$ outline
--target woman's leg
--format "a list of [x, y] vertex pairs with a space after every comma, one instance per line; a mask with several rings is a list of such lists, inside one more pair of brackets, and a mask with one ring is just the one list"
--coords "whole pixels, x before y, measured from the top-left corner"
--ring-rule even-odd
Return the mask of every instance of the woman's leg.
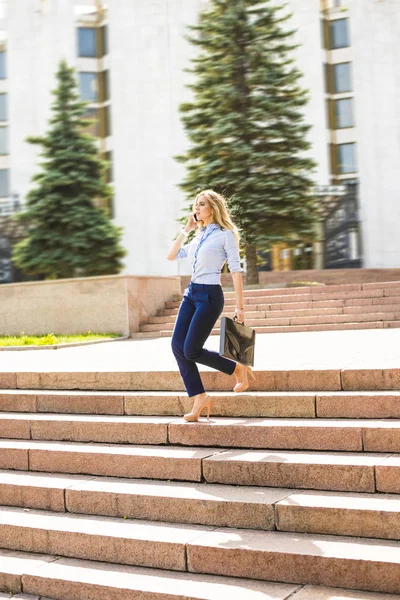
[[203, 347], [223, 309], [224, 303], [224, 299], [222, 289], [218, 286], [209, 286], [210, 291], [206, 293], [202, 290], [192, 292], [192, 296], [196, 309], [191, 319], [185, 338], [183, 348], [183, 352], [186, 359], [205, 365], [230, 375], [234, 373], [236, 366], [235, 362], [220, 356], [218, 352], [208, 350]]
[[204, 393], [204, 387], [196, 363], [186, 357], [184, 353], [184, 346], [188, 330], [189, 330], [193, 317], [196, 311], [196, 307], [194, 303], [189, 297], [185, 296], [181, 304], [176, 321], [171, 343], [173, 352], [177, 361], [180, 372], [187, 392], [189, 397]]

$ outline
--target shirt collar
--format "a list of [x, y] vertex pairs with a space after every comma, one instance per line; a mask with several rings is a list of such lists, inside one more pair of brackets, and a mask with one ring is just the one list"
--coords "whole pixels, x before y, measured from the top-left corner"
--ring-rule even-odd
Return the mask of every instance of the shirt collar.
[[215, 223], [212, 223], [207, 226], [208, 227], [204, 226], [201, 229], [202, 233], [203, 232], [207, 230], [219, 229], [220, 227], [219, 225]]

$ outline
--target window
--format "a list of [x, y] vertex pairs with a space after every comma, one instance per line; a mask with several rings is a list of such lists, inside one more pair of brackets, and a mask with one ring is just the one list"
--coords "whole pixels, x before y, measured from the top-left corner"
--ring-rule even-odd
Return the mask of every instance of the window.
[[109, 100], [110, 99], [109, 88], [109, 71], [103, 71], [99, 73], [99, 90], [100, 102], [104, 102]]
[[109, 106], [106, 106], [100, 109], [101, 130], [101, 137], [107, 137], [111, 135], [111, 127], [110, 114], [110, 110]]
[[354, 127], [353, 108], [353, 98], [348, 98], [346, 99], [335, 100], [335, 127], [338, 129], [343, 128]]
[[106, 173], [106, 179], [107, 183], [111, 183], [113, 180], [113, 170], [112, 157], [112, 153], [113, 152], [109, 151], [105, 153], [105, 159], [108, 163]]
[[101, 27], [98, 31], [99, 31], [100, 41], [100, 55], [101, 57], [107, 54], [108, 54], [108, 30], [106, 25]]
[[341, 63], [333, 65], [333, 73], [334, 93], [342, 93], [352, 91], [352, 84], [351, 63], [347, 62], [348, 63]]
[[0, 197], [8, 197], [9, 195], [9, 170], [7, 169], [0, 169]]
[[346, 144], [341, 144], [337, 146], [337, 152], [338, 170], [340, 174], [353, 173], [357, 171], [356, 162], [356, 143], [348, 143]]
[[0, 155], [4, 155], [8, 154], [8, 127], [0, 127]]
[[350, 45], [349, 36], [348, 19], [338, 19], [330, 22], [330, 45], [331, 49], [335, 49], [347, 47]]
[[6, 61], [6, 52], [4, 51], [0, 51], [0, 79], [5, 79], [7, 78]]
[[93, 72], [79, 72], [79, 87], [81, 98], [86, 101], [93, 102], [98, 102], [98, 92], [97, 77], [97, 73]]
[[78, 49], [78, 57], [97, 57], [96, 44], [96, 29], [94, 28], [81, 27], [77, 29]]
[[1, 92], [0, 97], [0, 121], [5, 121], [8, 119], [7, 112], [7, 94]]
[[337, 8], [341, 7], [342, 5], [342, 0], [334, 0], [334, 7]]
[[84, 117], [93, 121], [95, 121], [84, 129], [84, 133], [90, 134], [95, 137], [100, 137], [100, 133], [99, 120], [98, 110], [94, 108], [86, 108]]

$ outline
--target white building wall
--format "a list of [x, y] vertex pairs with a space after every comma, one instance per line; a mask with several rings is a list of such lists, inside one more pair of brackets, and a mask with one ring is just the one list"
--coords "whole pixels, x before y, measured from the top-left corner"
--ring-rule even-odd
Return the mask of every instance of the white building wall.
[[330, 168], [329, 161], [329, 134], [327, 118], [325, 95], [324, 70], [325, 53], [322, 45], [319, 0], [288, 0], [288, 8], [293, 17], [287, 22], [287, 27], [296, 31], [294, 40], [299, 46], [294, 53], [298, 67], [303, 74], [300, 85], [309, 91], [309, 102], [304, 108], [305, 123], [312, 126], [307, 137], [312, 145], [308, 155], [318, 164], [314, 176], [317, 185], [328, 185]]
[[400, 0], [348, 0], [351, 16], [350, 27], [354, 59], [353, 70], [355, 93], [357, 133], [357, 146], [360, 186], [360, 205], [365, 267], [399, 267], [400, 263], [400, 66]]
[[[190, 96], [185, 86], [189, 76], [183, 72], [195, 50], [185, 39], [186, 26], [197, 21], [199, 11], [207, 6], [208, 0], [113, 0], [108, 3], [109, 56], [105, 60], [110, 70], [112, 137], [107, 140], [107, 148], [112, 150], [115, 187], [115, 220], [125, 228], [124, 243], [129, 252], [126, 262], [126, 272], [133, 274], [167, 274], [188, 273], [188, 266], [164, 260], [167, 249], [180, 227], [176, 220], [181, 214], [183, 196], [177, 186], [185, 171], [172, 157], [186, 149], [187, 143], [180, 120], [178, 105]], [[394, 267], [400, 265], [400, 187], [399, 182], [400, 148], [400, 19], [399, 0], [342, 0], [350, 9], [341, 16], [350, 18], [351, 49], [334, 50], [336, 59], [351, 60], [353, 68], [356, 129], [338, 131], [331, 140], [338, 142], [353, 141], [351, 134], [356, 135], [364, 259], [365, 267]], [[63, 56], [71, 64], [77, 64], [76, 47], [76, 24], [73, 0], [12, 0], [8, 5], [7, 32], [8, 81], [4, 83], [9, 94], [10, 157], [5, 157], [3, 167], [11, 166], [11, 190], [24, 197], [30, 186], [31, 177], [37, 170], [38, 148], [25, 142], [26, 135], [41, 135], [46, 131], [58, 63]], [[321, 41], [320, 4], [319, 0], [287, 0], [293, 16], [289, 25], [296, 30], [298, 67], [304, 73], [303, 86], [310, 90], [310, 101], [305, 110], [305, 119], [312, 127], [309, 136], [312, 146], [311, 155], [318, 163], [314, 180], [321, 185], [329, 183], [330, 174], [328, 146], [330, 139], [327, 122], [323, 67], [326, 57]]]
[[165, 259], [168, 249], [180, 227], [176, 220], [180, 216], [183, 197], [177, 186], [183, 175], [183, 168], [172, 158], [186, 149], [186, 142], [177, 107], [189, 95], [184, 86], [188, 76], [182, 70], [189, 66], [191, 47], [185, 39], [186, 25], [196, 23], [199, 11], [205, 4], [204, 0], [120, 0], [108, 4], [112, 115], [112, 128], [115, 189], [115, 221], [125, 228], [124, 244], [130, 250], [126, 261], [126, 272], [133, 274], [176, 274], [183, 266]]
[[37, 159], [40, 148], [27, 143], [25, 137], [32, 135], [42, 135], [46, 132], [52, 99], [51, 90], [56, 87], [55, 74], [60, 60], [64, 58], [73, 66], [76, 61], [76, 49], [73, 4], [70, 0], [12, 0], [8, 5], [8, 40], [7, 47], [8, 69], [10, 154], [11, 178], [11, 191], [20, 194], [22, 200], [30, 186], [31, 177], [38, 170]]
[[[115, 202], [115, 220], [125, 228], [124, 244], [130, 251], [125, 263], [127, 272], [138, 274], [171, 274], [188, 272], [188, 265], [164, 261], [165, 254], [174, 236], [179, 229], [176, 219], [180, 216], [183, 197], [177, 186], [184, 173], [183, 167], [174, 161], [173, 156], [185, 150], [187, 143], [179, 117], [178, 106], [190, 94], [184, 87], [189, 78], [183, 69], [189, 65], [189, 58], [195, 51], [184, 38], [186, 26], [197, 21], [199, 11], [207, 6], [207, 0], [122, 0], [117, 3], [109, 3], [108, 12], [110, 49], [110, 67], [113, 123], [112, 139], [116, 193]], [[328, 133], [326, 127], [323, 72], [323, 52], [321, 47], [319, 9], [317, 3], [300, 0], [290, 0], [290, 7], [295, 14], [290, 26], [297, 29], [296, 39], [301, 45], [296, 53], [299, 63], [306, 66], [302, 85], [312, 91], [305, 113], [306, 122], [313, 125], [309, 135], [312, 146], [310, 153], [318, 165], [315, 175], [316, 184], [329, 184], [328, 167]]]

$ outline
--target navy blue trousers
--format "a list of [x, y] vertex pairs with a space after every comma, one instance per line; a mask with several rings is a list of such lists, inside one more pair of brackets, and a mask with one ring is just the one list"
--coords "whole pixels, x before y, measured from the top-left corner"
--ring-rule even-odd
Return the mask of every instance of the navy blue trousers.
[[214, 285], [190, 283], [189, 287], [184, 296], [178, 314], [172, 338], [172, 348], [189, 397], [205, 392], [197, 365], [199, 363], [231, 375], [234, 371], [236, 366], [235, 362], [220, 356], [217, 352], [204, 349], [204, 345], [224, 307], [224, 298], [222, 289], [220, 285]]

